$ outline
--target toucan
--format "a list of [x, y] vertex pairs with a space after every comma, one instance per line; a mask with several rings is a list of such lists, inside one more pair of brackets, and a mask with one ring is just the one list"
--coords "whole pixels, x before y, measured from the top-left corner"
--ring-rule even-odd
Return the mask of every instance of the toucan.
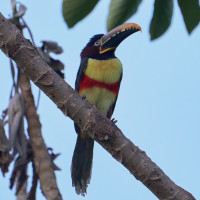
[[[81, 61], [77, 76], [75, 83], [75, 89], [81, 96], [87, 100], [92, 104], [105, 116], [110, 119], [113, 113], [116, 103], [122, 78], [122, 65], [119, 59], [115, 55], [115, 51], [119, 44], [126, 38], [130, 35], [136, 32], [141, 30], [140, 26], [134, 23], [126, 23], [117, 27], [110, 31], [106, 34], [100, 34], [93, 36], [82, 51], [81, 54]], [[76, 144], [72, 160], [71, 170], [72, 184], [75, 188], [76, 193], [79, 194], [85, 195], [87, 191], [88, 184], [90, 183], [92, 167], [94, 140], [85, 133], [75, 124], [75, 130], [78, 135]]]

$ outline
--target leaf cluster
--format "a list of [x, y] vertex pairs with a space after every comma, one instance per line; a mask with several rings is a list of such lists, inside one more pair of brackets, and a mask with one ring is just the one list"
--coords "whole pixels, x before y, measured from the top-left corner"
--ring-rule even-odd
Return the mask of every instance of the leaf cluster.
[[[154, 9], [152, 18], [150, 24], [149, 31], [151, 40], [157, 39], [166, 32], [169, 27], [170, 26], [173, 14], [173, 8], [174, 0], [155, 0], [154, 5]], [[109, 8], [109, 11], [107, 19], [107, 31], [109, 31], [115, 27], [123, 23], [135, 14], [136, 14], [140, 5], [143, 0], [111, 0]], [[68, 27], [71, 28], [86, 17], [95, 7], [99, 1], [97, 0], [63, 0], [63, 6], [62, 8], [63, 12], [63, 16]], [[200, 21], [200, 8], [198, 0], [178, 0], [178, 4], [180, 8], [184, 21], [187, 31], [190, 34], [198, 25]]]

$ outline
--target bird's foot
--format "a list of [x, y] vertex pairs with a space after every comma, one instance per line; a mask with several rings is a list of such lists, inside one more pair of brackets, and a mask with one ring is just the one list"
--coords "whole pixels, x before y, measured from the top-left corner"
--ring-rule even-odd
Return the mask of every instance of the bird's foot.
[[115, 125], [117, 123], [117, 119], [116, 121], [114, 117], [112, 120], [111, 118], [111, 123], [112, 121]]
[[81, 98], [83, 99], [81, 100], [85, 100], [86, 98], [86, 96], [84, 94]]

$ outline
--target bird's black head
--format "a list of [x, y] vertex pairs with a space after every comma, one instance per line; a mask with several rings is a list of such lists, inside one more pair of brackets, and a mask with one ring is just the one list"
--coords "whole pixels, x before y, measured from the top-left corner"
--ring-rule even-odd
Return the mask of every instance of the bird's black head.
[[106, 34], [100, 34], [93, 36], [87, 44], [85, 48], [82, 50], [81, 55], [81, 59], [83, 59], [85, 57], [92, 58], [100, 60], [110, 59], [111, 58], [115, 58], [115, 51], [119, 44], [126, 38], [130, 35], [138, 31], [141, 31], [141, 29], [139, 25], [132, 23], [126, 23], [115, 28]]
[[94, 35], [87, 44], [85, 48], [82, 50], [81, 55], [82, 60], [84, 57], [93, 58], [101, 60], [102, 58], [102, 60], [114, 57], [114, 50], [113, 52], [109, 52], [106, 54], [101, 54], [99, 53], [100, 43], [100, 39], [105, 35], [103, 34], [96, 34], [98, 35]]

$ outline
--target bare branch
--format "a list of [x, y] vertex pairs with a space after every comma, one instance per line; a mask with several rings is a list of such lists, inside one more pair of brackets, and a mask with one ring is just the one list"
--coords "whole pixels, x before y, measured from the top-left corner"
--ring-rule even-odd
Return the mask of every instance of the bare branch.
[[25, 74], [21, 73], [20, 72], [19, 79], [19, 86], [20, 84], [21, 91], [26, 103], [26, 108], [25, 113], [28, 123], [28, 132], [30, 139], [34, 155], [34, 160], [35, 170], [39, 177], [42, 191], [46, 198], [50, 200], [61, 200], [62, 198], [60, 193], [56, 182], [56, 178], [52, 162], [46, 146], [42, 137], [41, 129], [41, 125], [39, 120], [39, 116], [37, 114], [33, 96], [32, 94], [30, 82], [28, 78]]
[[0, 47], [5, 54], [12, 58], [26, 75], [50, 98], [66, 116], [68, 116], [89, 135], [109, 152], [110, 152], [113, 157], [125, 166], [128, 170], [160, 199], [187, 200], [194, 200], [195, 198], [188, 192], [177, 185], [147, 156], [145, 152], [141, 150], [125, 137], [119, 128], [115, 124], [98, 112], [96, 108], [83, 99], [62, 79], [44, 62], [34, 46], [27, 40], [21, 34], [14, 25], [4, 18], [2, 14], [0, 14]]

